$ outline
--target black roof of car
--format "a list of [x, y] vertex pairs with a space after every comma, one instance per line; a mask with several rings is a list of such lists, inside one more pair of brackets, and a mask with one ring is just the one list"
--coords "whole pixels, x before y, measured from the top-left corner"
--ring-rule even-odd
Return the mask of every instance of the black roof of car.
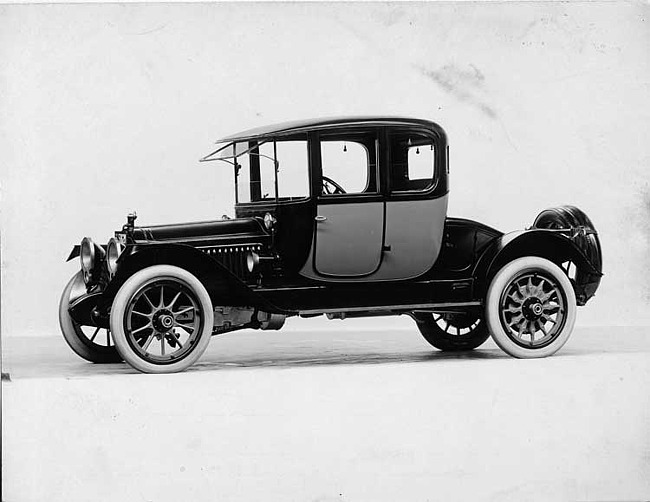
[[288, 135], [301, 132], [306, 132], [321, 129], [330, 129], [343, 128], [356, 125], [363, 126], [417, 125], [429, 128], [440, 134], [444, 135], [444, 130], [437, 124], [431, 121], [420, 119], [400, 117], [366, 116], [349, 116], [345, 117], [336, 117], [298, 120], [264, 126], [247, 130], [219, 139], [216, 143], [222, 143]]

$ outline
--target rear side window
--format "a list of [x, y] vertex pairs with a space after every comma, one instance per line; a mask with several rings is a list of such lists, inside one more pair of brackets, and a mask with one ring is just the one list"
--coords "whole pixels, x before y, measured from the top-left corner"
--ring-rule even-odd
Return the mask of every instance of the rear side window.
[[432, 187], [435, 179], [435, 148], [432, 138], [420, 133], [405, 131], [391, 134], [389, 138], [390, 160], [390, 179], [392, 192], [404, 192], [425, 191]]

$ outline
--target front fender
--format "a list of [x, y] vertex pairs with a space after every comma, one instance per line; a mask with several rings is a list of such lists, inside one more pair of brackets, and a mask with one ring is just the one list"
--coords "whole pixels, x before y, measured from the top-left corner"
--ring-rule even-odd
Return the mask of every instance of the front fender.
[[505, 265], [515, 259], [525, 256], [535, 256], [545, 258], [560, 266], [567, 261], [573, 262], [576, 267], [576, 274], [572, 281], [576, 294], [578, 305], [583, 305], [594, 295], [602, 276], [602, 270], [589, 260], [579, 247], [567, 236], [560, 231], [547, 229], [531, 229], [509, 233], [495, 239], [491, 245], [481, 255], [474, 268], [473, 275], [476, 279], [476, 290], [483, 298], [491, 281], [495, 274]]
[[181, 244], [138, 244], [127, 246], [118, 260], [118, 270], [103, 293], [104, 301], [111, 302], [119, 289], [127, 279], [140, 270], [150, 266], [162, 264], [171, 265], [187, 270], [198, 278], [206, 288], [214, 305], [243, 306], [252, 306], [271, 312], [280, 312], [280, 310], [254, 291], [229, 270], [216, 260], [203, 252], [189, 245]]

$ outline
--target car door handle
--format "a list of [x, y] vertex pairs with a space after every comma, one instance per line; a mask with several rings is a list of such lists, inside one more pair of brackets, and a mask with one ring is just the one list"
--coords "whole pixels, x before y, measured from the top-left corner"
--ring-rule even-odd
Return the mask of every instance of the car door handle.
[[319, 215], [315, 217], [315, 220], [318, 222], [322, 222], [327, 220], [327, 217]]

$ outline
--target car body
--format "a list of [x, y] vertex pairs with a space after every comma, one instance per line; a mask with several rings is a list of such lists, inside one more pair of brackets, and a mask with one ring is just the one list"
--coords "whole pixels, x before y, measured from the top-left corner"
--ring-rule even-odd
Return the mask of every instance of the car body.
[[[345, 117], [291, 122], [249, 130], [219, 140], [217, 149], [200, 160], [226, 162], [235, 173], [235, 218], [155, 226], [136, 226], [134, 213], [105, 247], [85, 237], [68, 258], [81, 257], [81, 271], [71, 280], [61, 300], [60, 317], [65, 338], [78, 355], [95, 362], [125, 360], [143, 372], [167, 372], [183, 370], [199, 357], [210, 335], [245, 329], [279, 329], [289, 316], [338, 318], [405, 314], [413, 317], [425, 338], [438, 349], [457, 350], [476, 348], [491, 332], [498, 344], [514, 357], [547, 356], [561, 348], [573, 326], [576, 305], [583, 305], [594, 295], [602, 276], [601, 247], [592, 223], [577, 207], [565, 206], [542, 211], [530, 229], [505, 233], [475, 221], [447, 216], [449, 180], [449, 148], [444, 130], [437, 123], [420, 119], [385, 117]], [[179, 304], [195, 317], [178, 318]], [[105, 343], [96, 341], [100, 330], [106, 330]], [[493, 289], [500, 279], [502, 291]]]

